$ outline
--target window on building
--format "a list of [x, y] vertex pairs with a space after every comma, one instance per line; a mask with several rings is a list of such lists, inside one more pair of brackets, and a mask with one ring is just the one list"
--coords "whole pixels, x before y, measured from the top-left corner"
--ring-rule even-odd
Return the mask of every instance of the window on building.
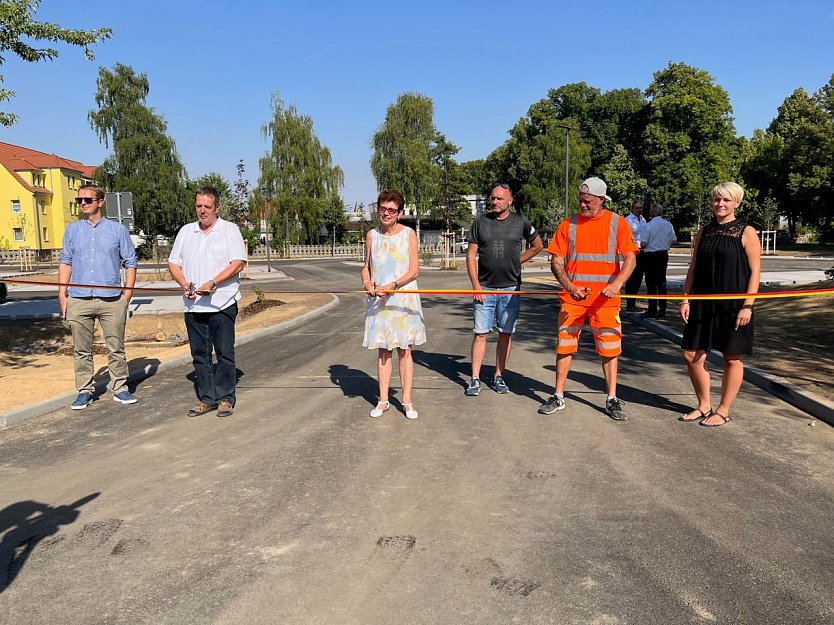
[[11, 200], [11, 209], [13, 213], [20, 213], [21, 209], [20, 204], [20, 200]]
[[43, 215], [47, 215], [47, 211], [45, 203], [42, 200], [38, 202], [41, 214]]
[[24, 240], [23, 229], [21, 228], [13, 228], [14, 237], [14, 241], [19, 242], [25, 241]]
[[42, 231], [42, 239], [44, 242], [48, 242], [49, 240], [48, 232], [48, 228], [43, 226]]

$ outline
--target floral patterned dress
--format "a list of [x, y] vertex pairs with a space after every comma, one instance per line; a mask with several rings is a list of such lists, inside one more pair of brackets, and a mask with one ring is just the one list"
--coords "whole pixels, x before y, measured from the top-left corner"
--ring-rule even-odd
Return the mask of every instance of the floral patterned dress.
[[[419, 294], [397, 293], [384, 298], [368, 297], [363, 346], [372, 349], [382, 348], [388, 350], [426, 343], [426, 334]], [[405, 227], [399, 232], [392, 235], [385, 235], [377, 228], [371, 231], [370, 270], [371, 279], [376, 285], [389, 284], [408, 272], [411, 228]], [[399, 285], [401, 289], [418, 290], [416, 279], [406, 284]]]

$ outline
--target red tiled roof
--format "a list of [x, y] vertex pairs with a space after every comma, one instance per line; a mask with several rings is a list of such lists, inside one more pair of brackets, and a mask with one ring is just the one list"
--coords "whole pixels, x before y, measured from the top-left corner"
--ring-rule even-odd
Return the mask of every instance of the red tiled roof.
[[26, 182], [17, 172], [54, 168], [61, 168], [77, 172], [86, 178], [90, 178], [97, 167], [82, 164], [81, 162], [11, 144], [0, 142], [0, 162], [19, 183], [30, 192], [52, 194], [50, 190], [40, 187], [35, 187]]

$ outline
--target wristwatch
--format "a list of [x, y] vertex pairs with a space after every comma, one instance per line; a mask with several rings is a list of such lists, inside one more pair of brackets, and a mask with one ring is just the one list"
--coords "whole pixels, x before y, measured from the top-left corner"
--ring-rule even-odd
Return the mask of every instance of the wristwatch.
[[209, 282], [211, 283], [212, 291], [213, 291], [217, 289], [217, 285], [215, 281], [213, 279]]

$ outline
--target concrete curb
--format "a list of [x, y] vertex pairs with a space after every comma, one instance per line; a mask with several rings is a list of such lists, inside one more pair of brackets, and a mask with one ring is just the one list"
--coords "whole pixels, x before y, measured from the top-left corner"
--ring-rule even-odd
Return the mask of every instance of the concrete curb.
[[[28, 418], [40, 416], [61, 408], [67, 407], [76, 396], [78, 392], [70, 392], [39, 403], [24, 407], [9, 413], [0, 413], [0, 429]], [[242, 336], [236, 339], [235, 345], [240, 346], [263, 338], [280, 331], [291, 329], [327, 312], [339, 303], [339, 298], [331, 294], [331, 302], [300, 316], [277, 324], [268, 328]], [[161, 363], [155, 367], [131, 372], [128, 379], [129, 384], [142, 381], [152, 376], [175, 368], [191, 362], [190, 353]], [[106, 393], [107, 381], [102, 381], [96, 384], [96, 397]]]
[[[834, 426], [834, 404], [773, 374], [745, 364], [744, 369], [744, 379], [774, 396], [796, 407], [828, 425]], [[680, 333], [668, 327], [650, 319], [642, 319], [639, 314], [622, 312], [624, 317], [679, 345], [682, 338]], [[707, 356], [710, 363], [720, 366], [723, 364], [723, 355], [719, 352], [713, 349]]]

